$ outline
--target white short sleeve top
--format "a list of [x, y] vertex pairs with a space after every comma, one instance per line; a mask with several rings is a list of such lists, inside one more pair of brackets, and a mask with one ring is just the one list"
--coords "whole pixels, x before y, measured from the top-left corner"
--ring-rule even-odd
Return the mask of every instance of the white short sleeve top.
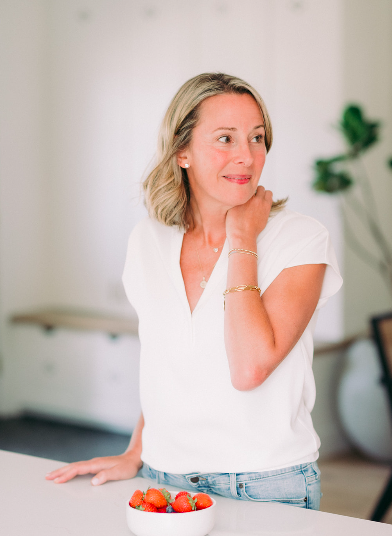
[[[271, 470], [316, 460], [320, 442], [311, 420], [311, 413], [315, 399], [315, 385], [312, 371], [313, 343], [312, 336], [317, 315], [316, 311], [297, 344], [264, 383], [252, 391], [238, 391], [232, 386], [224, 341], [223, 291], [226, 287], [228, 263], [228, 245], [227, 241], [200, 299], [191, 315], [180, 267], [183, 232], [176, 227], [168, 227], [150, 218], [146, 218], [137, 224], [130, 236], [123, 280], [126, 292], [139, 317], [139, 335], [141, 344], [140, 381], [141, 405], [145, 422], [142, 437], [142, 460], [156, 470], [174, 473], [209, 472], [243, 472]], [[258, 238], [258, 282], [262, 294], [283, 269], [297, 265], [326, 263], [327, 267], [317, 310], [330, 298], [343, 284], [327, 229], [315, 219], [284, 209], [270, 218], [265, 228]]]

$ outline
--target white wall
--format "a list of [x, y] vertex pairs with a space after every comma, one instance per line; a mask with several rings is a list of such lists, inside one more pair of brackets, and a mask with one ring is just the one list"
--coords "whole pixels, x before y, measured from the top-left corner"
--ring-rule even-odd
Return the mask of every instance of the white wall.
[[[364, 0], [346, 0], [344, 4], [344, 21], [346, 30], [344, 36], [344, 92], [345, 102], [356, 102], [362, 104], [368, 118], [382, 121], [381, 142], [365, 156], [364, 163], [372, 184], [382, 228], [392, 246], [392, 173], [385, 164], [392, 154], [392, 3], [388, 0], [378, 0], [371, 2]], [[345, 330], [347, 334], [356, 333], [366, 326], [371, 315], [392, 310], [392, 295], [378, 273], [359, 259], [350, 248], [346, 247], [344, 272], [345, 286], [344, 297], [345, 301], [344, 316]], [[376, 254], [379, 253], [368, 235], [355, 218], [350, 218], [351, 226], [355, 229], [360, 240]], [[370, 200], [365, 198], [365, 203], [369, 206]]]
[[[333, 152], [339, 149], [339, 142], [330, 126], [334, 122], [342, 103], [342, 36], [343, 30], [341, 0], [315, 0], [298, 2], [276, 2], [274, 33], [274, 63], [275, 67], [273, 115], [276, 139], [274, 156], [276, 188], [279, 197], [289, 196], [289, 208], [317, 218], [328, 228], [341, 266], [343, 265], [343, 236], [340, 216], [336, 200], [315, 193], [310, 186], [313, 179], [313, 163], [324, 151]], [[328, 340], [337, 340], [343, 336], [343, 292], [339, 292], [320, 312], [315, 334], [315, 339]]]
[[[124, 402], [137, 390], [137, 362], [133, 343], [110, 347], [101, 337], [60, 332], [48, 341], [32, 329], [10, 327], [7, 320], [11, 312], [41, 305], [65, 306], [132, 314], [124, 298], [120, 280], [129, 230], [145, 211], [137, 198], [140, 178], [153, 155], [158, 126], [169, 101], [182, 82], [201, 71], [220, 70], [239, 75], [254, 84], [266, 100], [275, 129], [275, 140], [261, 182], [274, 191], [276, 197], [290, 195], [289, 207], [316, 217], [329, 228], [340, 261], [343, 265], [343, 246], [340, 220], [334, 200], [314, 194], [310, 189], [313, 159], [337, 151], [339, 142], [330, 125], [335, 122], [344, 101], [344, 37], [349, 21], [344, 18], [342, 1], [234, 0], [164, 0], [40, 0], [10, 0], [1, 2], [3, 64], [6, 68], [4, 81], [1, 189], [1, 264], [0, 275], [2, 322], [3, 386], [0, 413], [24, 407], [79, 417], [108, 425], [115, 418], [117, 401], [109, 414], [91, 411], [90, 403], [81, 397], [78, 411], [64, 397], [46, 397], [32, 386], [25, 390], [26, 373], [9, 378], [15, 363], [29, 370], [40, 387], [62, 379], [69, 386], [90, 371], [110, 390], [107, 369], [114, 355], [121, 355], [118, 367], [129, 381], [129, 393], [121, 390]], [[320, 313], [317, 338], [327, 340], [338, 340], [343, 334], [343, 294], [339, 294]], [[133, 424], [122, 416], [115, 424], [125, 429]], [[60, 366], [59, 356], [73, 365], [68, 369]], [[132, 369], [127, 368], [126, 359], [131, 353]]]
[[24, 309], [44, 303], [49, 299], [50, 293], [48, 246], [49, 241], [48, 230], [47, 199], [45, 189], [47, 171], [45, 153], [45, 100], [47, 80], [46, 73], [46, 10], [44, 1], [9, 0], [0, 2], [0, 37], [1, 79], [0, 110], [1, 118], [0, 141], [0, 335], [0, 357], [2, 364], [0, 379], [0, 407], [2, 412], [12, 411], [19, 406], [15, 391], [18, 364], [12, 354], [8, 317], [11, 310]]
[[[330, 229], [339, 254], [341, 249], [339, 220], [334, 203], [311, 193], [309, 186], [312, 177], [311, 164], [321, 147], [335, 148], [337, 142], [324, 126], [332, 122], [340, 107], [340, 2], [331, 2], [327, 9], [322, 2], [304, 3], [304, 8], [298, 12], [289, 2], [271, 2], [257, 0], [195, 3], [189, 1], [143, 2], [84, 2], [70, 0], [51, 2], [50, 23], [50, 162], [49, 199], [51, 274], [51, 298], [54, 303], [115, 310], [127, 310], [117, 298], [127, 236], [132, 225], [143, 211], [136, 203], [140, 178], [154, 153], [157, 130], [167, 104], [181, 83], [198, 72], [212, 70], [233, 72], [254, 83], [265, 97], [276, 126], [276, 143], [262, 180], [281, 196], [290, 195], [292, 208], [319, 217]], [[319, 323], [318, 336], [324, 339], [338, 339], [342, 334], [340, 298], [327, 308], [325, 320]], [[306, 45], [311, 39], [313, 43], [311, 52]]]

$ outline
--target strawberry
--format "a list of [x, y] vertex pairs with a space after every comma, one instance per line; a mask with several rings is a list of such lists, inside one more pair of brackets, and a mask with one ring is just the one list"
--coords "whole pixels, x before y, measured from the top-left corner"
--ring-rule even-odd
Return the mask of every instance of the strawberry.
[[157, 512], [157, 507], [152, 504], [148, 502], [144, 501], [140, 504], [142, 505], [137, 506], [136, 509], [141, 510], [147, 512]]
[[160, 490], [153, 488], [149, 488], [146, 493], [145, 496], [144, 500], [149, 503], [154, 505], [156, 508], [160, 508], [164, 506], [166, 507], [167, 505], [167, 501], [165, 497]]
[[167, 502], [167, 504], [170, 504], [172, 501], [171, 494], [165, 489], [167, 488], [160, 488], [159, 490], [164, 496]]
[[195, 502], [189, 494], [185, 494], [185, 495], [180, 496], [177, 498], [175, 500], [172, 504], [172, 506], [175, 511], [180, 513], [189, 512], [193, 510], [196, 510]]
[[213, 502], [209, 495], [205, 493], [198, 493], [193, 496], [193, 500], [195, 500], [196, 504], [196, 509], [199, 510], [207, 508], [211, 506], [212, 506]]
[[189, 492], [185, 491], [180, 491], [175, 497], [176, 500], [177, 498], [182, 496], [187, 495], [191, 497], [191, 494]]
[[133, 507], [131, 508], [137, 508], [135, 507], [140, 506], [144, 498], [144, 493], [140, 490], [136, 490], [132, 496], [129, 502], [129, 506]]
[[166, 508], [167, 508], [165, 505], [164, 507], [158, 508], [157, 507], [157, 512], [160, 513], [166, 513]]

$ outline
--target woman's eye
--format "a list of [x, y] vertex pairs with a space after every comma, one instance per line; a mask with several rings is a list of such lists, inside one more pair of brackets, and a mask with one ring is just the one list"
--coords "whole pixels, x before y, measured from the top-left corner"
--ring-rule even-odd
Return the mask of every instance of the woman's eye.
[[218, 138], [218, 141], [222, 141], [224, 143], [229, 143], [231, 139], [230, 136], [226, 135], [224, 136], [220, 136], [222, 137]]
[[256, 140], [256, 143], [262, 143], [264, 138], [265, 137], [261, 134], [256, 136], [252, 139], [253, 140], [251, 141]]

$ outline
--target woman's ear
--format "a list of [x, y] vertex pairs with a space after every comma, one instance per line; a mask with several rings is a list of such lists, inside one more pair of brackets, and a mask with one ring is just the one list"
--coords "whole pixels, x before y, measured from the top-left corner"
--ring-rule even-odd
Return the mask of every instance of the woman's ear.
[[184, 168], [188, 168], [189, 166], [188, 158], [186, 153], [187, 152], [183, 151], [177, 154], [177, 162], [180, 167]]

